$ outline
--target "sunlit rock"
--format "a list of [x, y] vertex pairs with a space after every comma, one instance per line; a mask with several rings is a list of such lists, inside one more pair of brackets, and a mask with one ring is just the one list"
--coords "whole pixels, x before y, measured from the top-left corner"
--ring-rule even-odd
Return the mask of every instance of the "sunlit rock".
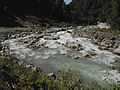
[[97, 27], [101, 29], [110, 29], [111, 28], [109, 24], [100, 22], [98, 22]]
[[109, 71], [104, 71], [103, 80], [114, 83], [118, 84], [116, 83], [120, 82], [120, 73], [117, 72], [119, 71], [113, 70]]
[[82, 56], [86, 58], [92, 58], [92, 56], [88, 53], [83, 53], [83, 55]]
[[114, 53], [118, 55], [120, 55], [120, 45], [117, 49], [113, 50], [113, 54]]

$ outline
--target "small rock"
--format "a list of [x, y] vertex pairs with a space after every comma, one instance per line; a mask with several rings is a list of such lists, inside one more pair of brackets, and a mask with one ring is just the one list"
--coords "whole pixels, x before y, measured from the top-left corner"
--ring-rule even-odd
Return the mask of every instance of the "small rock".
[[44, 36], [43, 38], [46, 40], [51, 40], [53, 39], [49, 36]]
[[91, 55], [87, 53], [86, 53], [82, 55], [84, 56], [83, 57], [87, 58], [91, 58]]
[[109, 50], [104, 46], [99, 46], [98, 48], [101, 50]]
[[29, 42], [27, 41], [23, 41], [24, 44], [27, 44]]
[[75, 59], [79, 59], [81, 57], [77, 56], [72, 57]]
[[71, 29], [66, 31], [69, 33], [72, 33], [73, 31], [73, 29]]
[[97, 27], [101, 29], [110, 29], [111, 28], [109, 24], [101, 22], [98, 22]]
[[35, 72], [37, 69], [37, 67], [33, 66], [32, 67], [32, 68]]
[[60, 39], [58, 38], [60, 37], [54, 37], [51, 39], [56, 40]]
[[32, 68], [32, 65], [30, 64], [25, 66], [27, 67], [25, 68]]
[[92, 56], [96, 56], [97, 54], [95, 52], [91, 51], [87, 52]]
[[54, 75], [53, 71], [52, 73], [49, 73], [48, 76], [50, 77]]
[[55, 80], [56, 76], [53, 72], [51, 73], [50, 74], [49, 72], [48, 77], [54, 78]]
[[80, 51], [85, 50], [83, 49], [85, 48], [81, 47], [77, 50]]
[[120, 47], [114, 50], [113, 51], [114, 54], [120, 55]]

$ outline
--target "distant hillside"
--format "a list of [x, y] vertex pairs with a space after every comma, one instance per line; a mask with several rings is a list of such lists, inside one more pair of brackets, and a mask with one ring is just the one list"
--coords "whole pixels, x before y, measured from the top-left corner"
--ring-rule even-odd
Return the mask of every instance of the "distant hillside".
[[17, 19], [14, 17], [29, 16], [44, 17], [50, 18], [54, 18], [61, 19], [63, 16], [64, 0], [0, 0], [0, 21], [1, 25], [5, 25], [11, 22], [12, 23]]
[[72, 15], [69, 15], [71, 20], [77, 22], [75, 23], [79, 23], [92, 24], [97, 23], [97, 21], [106, 22], [110, 23], [110, 24], [116, 28], [119, 28], [120, 24], [119, 26], [120, 20], [120, 0], [72, 0], [73, 2], [65, 8], [70, 11], [68, 12]]
[[72, 0], [72, 1], [69, 5], [65, 5], [64, 0], [0, 0], [0, 25], [5, 25], [3, 24], [12, 23], [14, 26], [14, 22], [16, 19], [16, 17], [31, 16], [35, 16], [42, 19], [47, 17], [48, 18], [64, 21], [71, 22], [79, 24], [95, 24], [99, 21], [102, 22], [106, 22], [110, 24], [115, 28], [119, 28], [120, 18], [120, 0]]

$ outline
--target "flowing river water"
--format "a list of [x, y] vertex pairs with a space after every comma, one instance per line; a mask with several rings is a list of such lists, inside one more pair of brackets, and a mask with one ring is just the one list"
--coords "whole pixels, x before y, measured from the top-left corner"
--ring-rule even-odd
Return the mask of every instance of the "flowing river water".
[[[80, 72], [81, 77], [85, 83], [89, 82], [94, 81], [99, 83], [99, 85], [105, 86], [111, 83], [115, 83], [120, 82], [120, 73], [116, 70], [112, 70], [112, 68], [110, 68], [117, 57], [118, 60], [120, 57], [116, 55], [111, 52], [103, 50], [98, 49], [98, 46], [92, 43], [90, 39], [81, 37], [74, 37], [72, 36], [72, 32], [74, 32], [74, 29], [62, 30], [58, 30], [61, 28], [50, 28], [43, 34], [42, 32], [41, 34], [37, 33], [32, 33], [28, 35], [21, 37], [10, 39], [4, 41], [3, 44], [9, 46], [10, 55], [17, 57], [19, 60], [24, 62], [28, 64], [32, 64], [33, 65], [41, 68], [44, 72], [49, 73], [53, 72], [55, 73], [60, 70], [68, 71], [69, 70]], [[31, 47], [35, 47], [36, 48], [31, 48]], [[11, 36], [14, 37], [15, 35]], [[39, 36], [44, 35], [41, 37]]]

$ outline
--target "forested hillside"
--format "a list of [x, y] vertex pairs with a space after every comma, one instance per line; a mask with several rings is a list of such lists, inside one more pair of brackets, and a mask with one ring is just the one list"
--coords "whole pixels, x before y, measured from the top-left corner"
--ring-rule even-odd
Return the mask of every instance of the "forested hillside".
[[[111, 25], [116, 27], [118, 28], [120, 21], [120, 15], [119, 17], [120, 11], [120, 1], [118, 0], [73, 0], [69, 5], [65, 5], [64, 2], [64, 0], [11, 0], [13, 1], [7, 0], [0, 0], [0, 19], [5, 19], [11, 21], [16, 18], [13, 18], [13, 16], [20, 16], [31, 15], [39, 17], [49, 17], [60, 19], [67, 21], [70, 21], [81, 24], [82, 23], [89, 24], [93, 24], [98, 22], [96, 21], [107, 22], [111, 24]], [[1, 22], [5, 22], [5, 20], [1, 20]]]
[[64, 0], [11, 0], [13, 1], [9, 0], [0, 0], [0, 20], [1, 24], [5, 24], [11, 22], [13, 22], [16, 18], [14, 17], [29, 16], [36, 16], [40, 18], [41, 17], [54, 18], [52, 17], [56, 18], [60, 18], [63, 17], [63, 10], [64, 4]]
[[65, 8], [67, 8], [67, 10], [71, 10], [68, 12], [71, 13], [70, 17], [68, 18], [70, 18], [77, 23], [81, 23], [90, 24], [97, 23], [97, 21], [106, 22], [110, 23], [113, 26], [117, 28], [119, 27], [120, 19], [120, 1], [118, 0], [73, 0], [73, 2]]

